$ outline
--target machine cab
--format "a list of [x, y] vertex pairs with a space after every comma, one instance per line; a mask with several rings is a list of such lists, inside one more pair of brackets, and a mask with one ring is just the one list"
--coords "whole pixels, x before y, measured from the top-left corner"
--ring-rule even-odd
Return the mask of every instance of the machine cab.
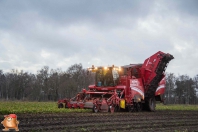
[[103, 66], [96, 67], [92, 66], [92, 68], [89, 68], [89, 71], [91, 71], [95, 73], [95, 86], [98, 87], [111, 87], [116, 86], [119, 82], [119, 71], [122, 70], [118, 67], [113, 65], [114, 66], [108, 67], [101, 67]]

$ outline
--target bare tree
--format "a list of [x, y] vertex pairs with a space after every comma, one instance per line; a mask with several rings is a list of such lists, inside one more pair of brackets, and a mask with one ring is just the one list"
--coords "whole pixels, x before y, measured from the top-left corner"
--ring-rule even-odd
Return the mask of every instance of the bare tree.
[[169, 104], [174, 103], [175, 97], [174, 92], [175, 86], [176, 78], [174, 74], [175, 73], [166, 73], [166, 86], [165, 93], [166, 103]]
[[194, 104], [197, 97], [196, 96], [196, 91], [194, 85], [194, 81], [187, 75], [182, 75], [178, 77], [176, 82], [176, 86], [175, 93], [178, 97], [178, 102], [184, 104]]

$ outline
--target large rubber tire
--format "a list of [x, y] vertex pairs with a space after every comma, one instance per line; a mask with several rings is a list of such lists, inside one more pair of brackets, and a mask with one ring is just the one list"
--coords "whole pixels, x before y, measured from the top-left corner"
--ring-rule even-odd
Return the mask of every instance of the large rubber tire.
[[128, 105], [128, 112], [134, 112], [135, 110], [135, 109], [134, 105]]
[[120, 110], [120, 109], [119, 105], [116, 105], [115, 108], [115, 112], [119, 112]]
[[63, 104], [61, 103], [59, 103], [58, 106], [58, 108], [63, 108]]
[[112, 105], [109, 106], [109, 111], [107, 112], [114, 113], [115, 109], [116, 108]]
[[99, 110], [96, 105], [93, 105], [92, 111], [95, 113], [99, 112]]
[[136, 110], [137, 112], [141, 112], [142, 110], [142, 103], [140, 102], [136, 104]]
[[155, 98], [149, 98], [148, 103], [148, 110], [152, 112], [156, 111], [155, 110], [156, 104]]

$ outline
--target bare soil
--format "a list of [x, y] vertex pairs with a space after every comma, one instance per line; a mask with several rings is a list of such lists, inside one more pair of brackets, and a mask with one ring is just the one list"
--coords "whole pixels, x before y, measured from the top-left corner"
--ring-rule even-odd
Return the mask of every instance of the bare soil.
[[[187, 132], [196, 131], [198, 132], [198, 111], [157, 111], [155, 112], [135, 112], [131, 113], [127, 112], [107, 113], [76, 113], [54, 114], [18, 114], [18, 119], [20, 123], [19, 126], [19, 130], [23, 132], [40, 132], [44, 131], [49, 132], [53, 132], [57, 131], [62, 132], [81, 132], [85, 131], [92, 132], [102, 132], [106, 131], [111, 132], [126, 132], [130, 131], [139, 132], [146, 132], [150, 131], [155, 132], [174, 132], [183, 131]], [[3, 115], [0, 115], [1, 119], [4, 119]], [[0, 129], [4, 128], [2, 123]]]

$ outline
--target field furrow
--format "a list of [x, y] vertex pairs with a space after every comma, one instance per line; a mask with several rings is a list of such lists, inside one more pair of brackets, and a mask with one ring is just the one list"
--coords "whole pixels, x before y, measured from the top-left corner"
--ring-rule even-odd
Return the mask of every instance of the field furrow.
[[[137, 132], [139, 131], [143, 132], [152, 131], [194, 131], [198, 130], [198, 111], [157, 111], [155, 112], [142, 112], [130, 113], [126, 112], [112, 113], [78, 113], [52, 114], [54, 113], [48, 114], [19, 114], [18, 119], [20, 122], [19, 127], [20, 131], [26, 132], [37, 131], [52, 131], [50, 132], [56, 131], [69, 132], [67, 131], [73, 132], [92, 131], [96, 132], [107, 131], [111, 132], [112, 131], [123, 131], [121, 132], [128, 131], [133, 131]], [[3, 129], [3, 127], [0, 128]]]

